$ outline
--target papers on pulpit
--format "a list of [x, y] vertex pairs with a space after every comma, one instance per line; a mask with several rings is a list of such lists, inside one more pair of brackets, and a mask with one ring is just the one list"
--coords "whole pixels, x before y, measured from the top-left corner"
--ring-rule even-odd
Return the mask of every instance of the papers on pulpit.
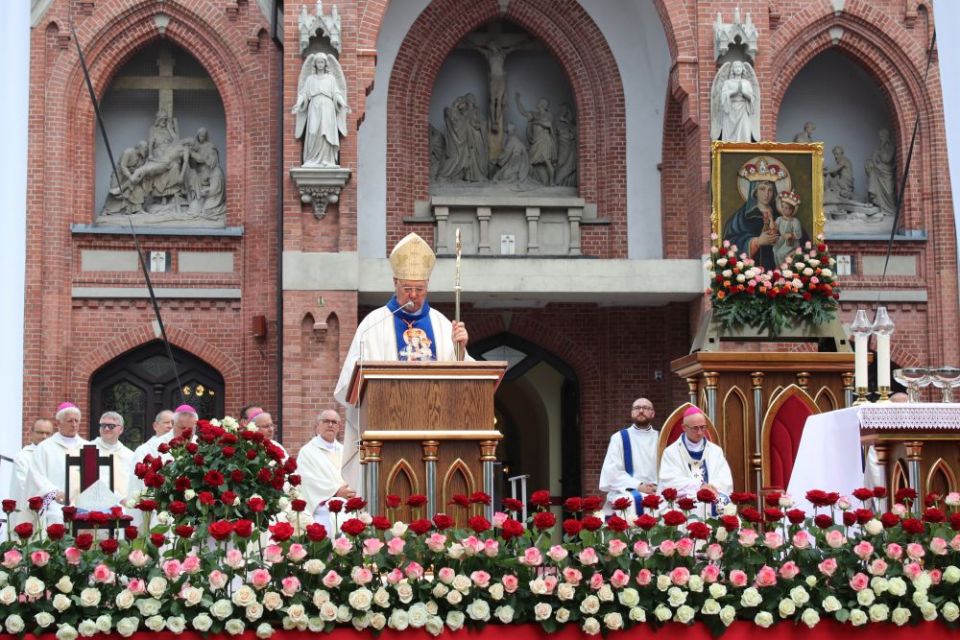
[[100, 478], [89, 487], [81, 493], [77, 500], [76, 505], [79, 511], [92, 511], [109, 512], [111, 508], [120, 505], [121, 499], [117, 494], [110, 490], [108, 485], [103, 478]]

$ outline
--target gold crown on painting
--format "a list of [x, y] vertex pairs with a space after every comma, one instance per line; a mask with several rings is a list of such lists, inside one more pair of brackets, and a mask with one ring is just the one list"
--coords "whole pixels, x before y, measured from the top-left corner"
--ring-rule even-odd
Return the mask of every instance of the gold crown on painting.
[[389, 259], [394, 277], [399, 280], [428, 281], [436, 262], [436, 256], [428, 244], [416, 233], [410, 233], [398, 242], [391, 253]]
[[782, 192], [779, 195], [780, 200], [784, 203], [789, 204], [796, 208], [800, 205], [801, 200], [798, 194], [791, 190]]
[[739, 175], [751, 182], [758, 181], [770, 181], [775, 182], [786, 178], [786, 174], [782, 167], [776, 164], [768, 163], [764, 160], [760, 160], [758, 164], [749, 163], [744, 165], [739, 171]]

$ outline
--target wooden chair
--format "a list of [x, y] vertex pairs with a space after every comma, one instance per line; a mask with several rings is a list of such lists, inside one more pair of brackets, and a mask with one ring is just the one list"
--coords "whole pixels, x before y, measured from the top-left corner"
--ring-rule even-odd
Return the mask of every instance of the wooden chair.
[[796, 385], [791, 384], [783, 389], [772, 401], [763, 420], [761, 434], [761, 491], [784, 491], [788, 487], [806, 420], [809, 416], [820, 412], [819, 406], [803, 389]]
[[[688, 409], [696, 405], [686, 402], [678, 407], [668, 416], [660, 430], [658, 445], [658, 471], [660, 461], [667, 446], [668, 446], [678, 439], [683, 432], [683, 413]], [[708, 440], [714, 443], [719, 443], [719, 435], [714, 425], [704, 411], [704, 416], [707, 422], [707, 429], [706, 436]]]

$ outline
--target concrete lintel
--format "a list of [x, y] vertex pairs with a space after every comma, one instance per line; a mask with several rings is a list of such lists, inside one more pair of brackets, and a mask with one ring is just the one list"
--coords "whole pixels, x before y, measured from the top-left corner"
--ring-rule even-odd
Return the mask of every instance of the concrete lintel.
[[840, 302], [895, 303], [927, 303], [928, 295], [926, 289], [888, 289], [884, 290], [868, 289], [860, 289], [854, 290], [842, 289]]
[[[155, 287], [154, 292], [157, 298], [172, 299], [241, 299], [241, 288], [189, 288]], [[72, 287], [72, 297], [76, 299], [140, 299], [149, 298], [148, 290], [144, 287]]]

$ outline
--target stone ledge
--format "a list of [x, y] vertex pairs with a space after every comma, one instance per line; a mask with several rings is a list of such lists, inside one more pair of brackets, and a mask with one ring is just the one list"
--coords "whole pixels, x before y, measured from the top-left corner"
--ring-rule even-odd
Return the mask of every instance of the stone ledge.
[[[134, 226], [137, 236], [183, 236], [206, 237], [244, 237], [244, 226], [219, 228], [179, 227], [168, 227]], [[70, 228], [72, 235], [131, 235], [130, 227], [121, 225], [111, 226], [104, 226], [88, 224], [71, 224]]]
[[[154, 293], [157, 298], [172, 299], [241, 299], [241, 288], [188, 288], [154, 287]], [[72, 287], [72, 297], [76, 299], [89, 298], [97, 298], [101, 299], [114, 298], [139, 299], [149, 298], [147, 287]]]

